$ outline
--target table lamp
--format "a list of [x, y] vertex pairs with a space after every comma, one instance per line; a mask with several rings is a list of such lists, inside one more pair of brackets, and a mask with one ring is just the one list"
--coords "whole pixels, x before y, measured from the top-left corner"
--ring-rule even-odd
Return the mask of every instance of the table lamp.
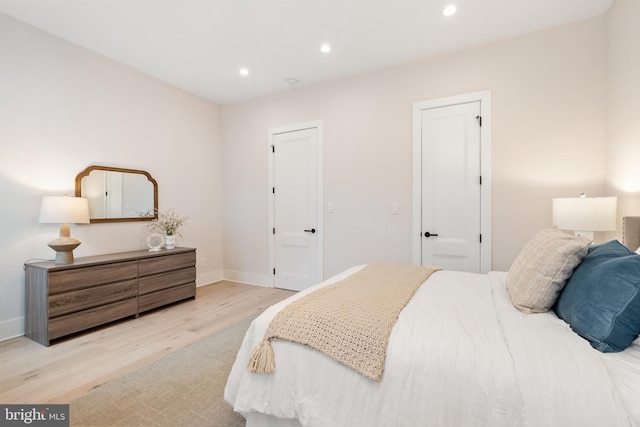
[[39, 219], [39, 223], [61, 223], [60, 232], [59, 237], [48, 243], [49, 247], [56, 251], [55, 264], [67, 264], [74, 263], [73, 250], [82, 243], [71, 237], [68, 223], [89, 223], [89, 216], [88, 199], [79, 197], [72, 197], [66, 196], [43, 196]]
[[593, 240], [593, 232], [598, 231], [611, 231], [616, 230], [617, 201], [617, 197], [587, 197], [583, 194], [576, 198], [554, 198], [552, 206], [553, 214], [553, 222], [556, 227], [563, 230], [572, 230], [578, 236], [582, 236]]

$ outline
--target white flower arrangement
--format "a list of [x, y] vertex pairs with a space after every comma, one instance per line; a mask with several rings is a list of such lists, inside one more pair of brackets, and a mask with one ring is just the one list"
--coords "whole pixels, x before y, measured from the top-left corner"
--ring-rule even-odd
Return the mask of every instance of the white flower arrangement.
[[158, 211], [158, 217], [150, 222], [147, 226], [151, 231], [160, 232], [167, 236], [177, 236], [182, 237], [178, 230], [181, 226], [185, 225], [189, 218], [180, 216], [172, 208], [164, 212]]

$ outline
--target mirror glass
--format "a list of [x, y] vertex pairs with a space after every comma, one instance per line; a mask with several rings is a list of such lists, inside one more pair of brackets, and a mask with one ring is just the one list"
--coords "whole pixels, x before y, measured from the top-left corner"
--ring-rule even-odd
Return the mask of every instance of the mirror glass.
[[88, 198], [90, 217], [90, 222], [147, 221], [157, 218], [158, 196], [156, 181], [146, 171], [100, 166], [90, 166], [76, 176], [75, 190], [76, 196]]

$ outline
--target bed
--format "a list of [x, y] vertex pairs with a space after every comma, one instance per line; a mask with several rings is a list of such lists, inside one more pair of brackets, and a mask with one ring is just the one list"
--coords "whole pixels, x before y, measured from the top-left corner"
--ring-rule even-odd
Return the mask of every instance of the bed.
[[[247, 419], [247, 427], [266, 426], [551, 426], [640, 426], [640, 339], [635, 335], [624, 349], [595, 348], [615, 344], [580, 331], [578, 322], [569, 324], [572, 303], [579, 311], [590, 304], [571, 298], [572, 289], [584, 289], [576, 281], [582, 268], [593, 277], [589, 267], [604, 256], [609, 260], [612, 251], [625, 251], [619, 258], [632, 261], [634, 270], [640, 257], [616, 242], [601, 247], [587, 246], [565, 269], [564, 283], [552, 291], [544, 303], [546, 309], [526, 307], [531, 298], [527, 293], [519, 300], [513, 284], [518, 262], [526, 271], [533, 261], [522, 256], [526, 249], [543, 259], [535, 274], [551, 265], [541, 252], [552, 253], [534, 242], [536, 236], [523, 250], [509, 272], [478, 274], [450, 271], [436, 271], [418, 288], [399, 314], [389, 336], [383, 375], [379, 381], [375, 381], [327, 355], [308, 346], [280, 339], [271, 340], [276, 369], [268, 374], [250, 372], [247, 367], [253, 352], [261, 343], [274, 318], [288, 306], [320, 289], [333, 286], [363, 271], [365, 266], [354, 267], [270, 307], [253, 322], [247, 332], [229, 376], [225, 390], [225, 400]], [[640, 246], [640, 217], [625, 217], [623, 228], [623, 242], [634, 249]], [[638, 312], [622, 313], [632, 317], [632, 328], [640, 328]], [[640, 299], [633, 297], [632, 305], [640, 306]], [[584, 245], [570, 237], [572, 245]], [[625, 330], [624, 340], [629, 340], [629, 331]], [[544, 286], [547, 293], [552, 286]]]

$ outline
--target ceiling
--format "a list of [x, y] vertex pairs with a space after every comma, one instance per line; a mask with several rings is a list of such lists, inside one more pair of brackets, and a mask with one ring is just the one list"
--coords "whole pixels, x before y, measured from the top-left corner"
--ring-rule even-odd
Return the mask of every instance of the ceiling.
[[[76, 44], [87, 48], [219, 104], [228, 104], [314, 83], [366, 72], [603, 14], [614, 0], [425, 0], [0, 0], [0, 11]], [[448, 3], [456, 3], [458, 12], [447, 18], [440, 13]], [[321, 53], [320, 45], [328, 42], [333, 49], [328, 53]], [[249, 70], [247, 77], [239, 74], [241, 66]], [[296, 78], [297, 84], [287, 83], [288, 78]]]

